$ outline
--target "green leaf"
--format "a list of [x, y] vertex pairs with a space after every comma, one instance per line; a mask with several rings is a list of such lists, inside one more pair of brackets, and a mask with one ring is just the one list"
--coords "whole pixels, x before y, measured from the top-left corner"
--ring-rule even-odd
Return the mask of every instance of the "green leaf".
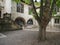
[[59, 8], [60, 6], [60, 0], [57, 0], [56, 3]]
[[12, 0], [15, 1], [17, 3], [21, 2], [21, 0]]

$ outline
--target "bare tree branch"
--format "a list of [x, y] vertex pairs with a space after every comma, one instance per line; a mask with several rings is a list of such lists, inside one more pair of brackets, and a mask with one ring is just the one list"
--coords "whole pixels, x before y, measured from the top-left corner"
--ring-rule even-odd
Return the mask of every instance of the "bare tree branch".
[[50, 16], [48, 21], [47, 24], [48, 24], [52, 17], [52, 13], [54, 8], [54, 5], [56, 5], [56, 0], [53, 0], [52, 5], [51, 7], [49, 16]]
[[36, 10], [36, 8], [34, 4], [34, 2], [35, 1], [31, 0], [32, 7], [35, 15], [37, 17], [35, 17], [38, 21], [40, 19]]
[[43, 13], [43, 0], [41, 0], [40, 12], [40, 19], [42, 17]]

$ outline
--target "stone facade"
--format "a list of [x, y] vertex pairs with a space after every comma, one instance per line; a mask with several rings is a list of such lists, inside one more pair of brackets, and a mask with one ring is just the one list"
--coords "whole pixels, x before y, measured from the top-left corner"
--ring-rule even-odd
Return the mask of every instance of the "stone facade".
[[[17, 3], [12, 1], [13, 0], [0, 0], [0, 5], [1, 17], [0, 18], [3, 18], [3, 14], [7, 13], [11, 14], [11, 19], [14, 21], [16, 21], [16, 19], [22, 20], [25, 24], [26, 26], [28, 21], [30, 18], [33, 22], [34, 27], [36, 25], [38, 25], [37, 22], [32, 15], [29, 14], [29, 8], [30, 6], [26, 4], [22, 3], [24, 6], [24, 12], [23, 13], [17, 12]], [[60, 18], [58, 19], [59, 21], [56, 22], [59, 22], [59, 23], [55, 23], [55, 19], [57, 18], [53, 17], [52, 16], [51, 22], [50, 20], [49, 25], [53, 26], [56, 25], [60, 25], [60, 19]], [[60, 15], [60, 12], [59, 13], [58, 11], [56, 15]], [[60, 9], [58, 10], [60, 11]], [[38, 11], [38, 10], [37, 9], [37, 11]]]
[[59, 13], [59, 14], [55, 14], [52, 18], [48, 25], [53, 27], [56, 26], [60, 26], [60, 16], [60, 12], [56, 12]]
[[11, 14], [11, 20], [16, 21], [16, 19], [22, 20], [25, 24], [26, 26], [28, 21], [29, 20], [31, 19], [33, 21], [33, 25], [38, 25], [36, 20], [34, 19], [32, 15], [29, 14], [29, 8], [30, 6], [26, 4], [22, 3], [24, 6], [24, 12], [23, 13], [17, 12], [17, 3], [11, 0], [0, 0], [1, 6], [0, 4], [1, 9], [0, 7], [1, 11], [0, 9], [1, 13], [1, 18], [3, 18], [3, 15], [6, 13]]

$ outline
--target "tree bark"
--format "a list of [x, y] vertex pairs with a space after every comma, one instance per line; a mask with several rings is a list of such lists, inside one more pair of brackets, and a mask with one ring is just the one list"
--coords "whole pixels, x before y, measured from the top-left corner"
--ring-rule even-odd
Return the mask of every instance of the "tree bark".
[[33, 10], [35, 14], [35, 16], [34, 14], [35, 18], [37, 21], [39, 25], [39, 33], [38, 37], [39, 35], [38, 39], [39, 41], [42, 40], [46, 40], [46, 27], [51, 19], [52, 15], [52, 12], [54, 5], [55, 0], [53, 0], [53, 4], [51, 9], [50, 6], [50, 0], [45, 0], [45, 5], [43, 7], [43, 0], [41, 0], [40, 12], [40, 16], [39, 17], [36, 11], [35, 4], [34, 6], [34, 2], [35, 1], [31, 0], [32, 4], [31, 2]]
[[39, 30], [39, 35], [38, 39], [39, 41], [42, 40], [42, 41], [46, 40], [46, 27], [41, 27], [40, 25]]

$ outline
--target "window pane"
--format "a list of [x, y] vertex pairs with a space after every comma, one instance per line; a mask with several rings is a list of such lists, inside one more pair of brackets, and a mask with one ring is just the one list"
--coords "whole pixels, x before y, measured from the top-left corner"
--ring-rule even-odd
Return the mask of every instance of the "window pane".
[[55, 19], [55, 23], [59, 23], [59, 19]]
[[17, 12], [20, 12], [20, 5], [21, 4], [17, 3]]
[[17, 12], [24, 13], [24, 5], [20, 3], [18, 3], [17, 6]]
[[24, 6], [25, 5], [21, 4], [21, 13], [24, 13]]

